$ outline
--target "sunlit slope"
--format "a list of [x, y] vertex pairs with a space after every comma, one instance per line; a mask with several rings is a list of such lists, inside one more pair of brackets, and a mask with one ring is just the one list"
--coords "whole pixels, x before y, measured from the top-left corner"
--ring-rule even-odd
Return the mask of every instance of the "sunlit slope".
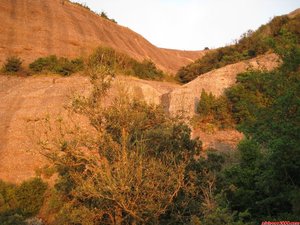
[[104, 19], [92, 12], [78, 5], [73, 4], [67, 1], [55, 0], [0, 0], [0, 19], [1, 23], [0, 30], [0, 64], [8, 55], [16, 55], [20, 57], [28, 63], [39, 57], [54, 54], [60, 56], [71, 57], [86, 56], [97, 46], [102, 45], [112, 47], [119, 51], [123, 52], [139, 60], [149, 58], [157, 64], [162, 69], [166, 71], [174, 72], [182, 66], [191, 62], [202, 55], [203, 53], [199, 51], [182, 51], [161, 49], [154, 46], [140, 35], [125, 27], [116, 24], [108, 20]]

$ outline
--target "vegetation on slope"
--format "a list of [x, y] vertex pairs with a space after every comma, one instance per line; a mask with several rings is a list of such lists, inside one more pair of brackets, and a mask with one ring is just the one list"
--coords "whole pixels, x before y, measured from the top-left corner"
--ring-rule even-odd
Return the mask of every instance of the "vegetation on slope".
[[17, 224], [19, 225], [28, 224], [24, 222], [26, 219], [36, 215], [39, 211], [43, 203], [44, 199], [44, 194], [48, 186], [39, 178], [35, 178], [30, 180], [26, 181], [19, 185], [15, 185], [6, 183], [0, 180], [0, 224], [5, 225], [13, 225]]
[[[107, 108], [102, 108], [102, 101], [112, 78], [106, 66], [91, 67], [92, 74], [91, 78], [95, 89], [89, 98], [80, 97], [75, 99], [73, 103], [73, 110], [88, 117], [96, 133], [89, 132], [85, 133], [78, 130], [71, 136], [63, 134], [58, 143], [45, 141], [43, 153], [49, 157], [57, 168], [59, 179], [55, 187], [63, 201], [60, 208], [56, 210], [56, 218], [54, 224], [146, 224], [158, 223], [162, 214], [171, 213], [174, 200], [190, 182], [185, 181], [186, 167], [194, 161], [194, 155], [198, 155], [202, 144], [197, 140], [191, 140], [188, 126], [175, 119], [169, 118], [160, 107], [148, 105], [142, 102], [132, 101], [123, 95], [114, 101], [112, 105]], [[176, 201], [181, 202], [178, 198]]]
[[300, 28], [300, 15], [298, 15], [292, 18], [286, 16], [282, 16], [276, 17], [266, 25], [261, 26], [258, 30], [254, 32], [250, 30], [246, 33], [242, 35], [240, 40], [239, 40], [233, 45], [228, 46], [213, 50], [208, 53], [202, 58], [197, 60], [191, 64], [181, 68], [176, 75], [177, 79], [182, 83], [186, 83], [194, 79], [200, 75], [215, 69], [231, 64], [236, 63], [243, 60], [250, 59], [258, 55], [263, 54], [272, 49], [272, 43], [277, 40], [278, 40], [283, 36], [285, 32], [290, 32], [300, 38], [299, 26]]
[[[62, 120], [57, 120], [59, 133], [54, 130], [52, 121], [46, 120], [50, 137], [41, 142], [43, 149], [42, 153], [51, 160], [58, 174], [58, 179], [51, 196], [47, 199], [46, 210], [53, 219], [52, 224], [158, 224], [257, 225], [264, 221], [296, 221], [299, 217], [300, 187], [299, 116], [300, 80], [300, 50], [296, 37], [290, 33], [285, 33], [280, 40], [274, 41], [274, 49], [283, 58], [283, 65], [278, 69], [270, 72], [252, 71], [239, 75], [237, 85], [227, 90], [226, 95], [217, 99], [203, 91], [198, 110], [208, 116], [212, 113], [215, 120], [226, 123], [229, 113], [236, 122], [240, 130], [245, 133], [246, 139], [239, 144], [237, 155], [208, 152], [206, 157], [194, 158], [201, 150], [201, 143], [198, 139], [192, 140], [189, 127], [177, 118], [171, 118], [159, 107], [128, 99], [124, 93], [107, 108], [103, 108], [103, 100], [113, 76], [112, 67], [108, 67], [109, 63], [92, 65], [89, 69], [94, 87], [90, 97], [75, 97], [72, 106], [72, 111], [88, 117], [92, 128], [81, 130], [77, 123], [72, 129], [72, 124], [62, 124]], [[19, 211], [34, 215], [38, 207], [33, 209]], [[25, 205], [34, 200], [21, 197]], [[6, 195], [2, 194], [4, 202], [8, 202]], [[51, 136], [51, 131], [55, 132], [56, 136]], [[24, 191], [26, 197], [30, 192]]]
[[46, 57], [42, 58], [39, 58], [33, 62], [29, 65], [30, 70], [34, 72], [35, 73], [43, 73], [47, 72], [59, 74], [64, 76], [68, 76], [76, 72], [81, 71], [82, 71], [84, 67], [84, 63], [82, 59], [76, 59], [70, 60], [64, 57], [58, 58], [54, 55]]
[[[70, 123], [65, 126], [58, 126], [60, 136], [42, 141], [43, 152], [53, 163], [58, 173], [58, 179], [48, 207], [54, 217], [53, 224], [174, 224], [235, 225], [257, 225], [264, 221], [297, 221], [300, 217], [300, 135], [300, 52], [298, 36], [293, 33], [282, 30], [280, 36], [270, 40], [271, 45], [276, 53], [282, 57], [283, 63], [280, 68], [270, 72], [250, 71], [239, 75], [235, 86], [226, 91], [226, 95], [218, 98], [203, 92], [197, 110], [203, 114], [203, 118], [223, 126], [234, 120], [240, 130], [245, 133], [246, 139], [239, 144], [237, 154], [229, 155], [213, 152], [208, 152], [206, 157], [195, 158], [201, 149], [201, 141], [192, 140], [188, 126], [178, 119], [168, 117], [160, 107], [148, 105], [142, 102], [128, 100], [125, 94], [116, 100], [107, 108], [103, 108], [102, 102], [114, 73], [128, 69], [133, 69], [131, 60], [108, 49], [98, 49], [90, 59], [88, 64], [94, 89], [90, 97], [79, 97], [73, 100], [73, 111], [82, 114], [88, 118], [92, 128], [82, 130], [76, 125], [72, 131]], [[45, 186], [41, 183], [32, 187], [27, 185], [21, 186], [17, 195], [14, 186], [0, 183], [0, 220], [4, 224], [22, 224], [25, 217], [35, 215], [39, 209]], [[7, 223], [12, 218], [13, 222]]]
[[[300, 110], [300, 49], [296, 34], [285, 32], [280, 38], [273, 42], [274, 51], [283, 58], [283, 64], [280, 68], [270, 72], [252, 71], [241, 74], [238, 77], [236, 85], [226, 91], [226, 95], [218, 99], [204, 93], [198, 108], [205, 114], [208, 110], [215, 119], [219, 112], [213, 106], [218, 103], [220, 99], [227, 98], [227, 108], [231, 109], [229, 112], [241, 131], [246, 135], [246, 139], [240, 143], [238, 148], [239, 152], [232, 164], [232, 158], [224, 164], [223, 169], [214, 174], [218, 177], [215, 192], [215, 197], [217, 205], [216, 210], [213, 215], [225, 212], [230, 212], [235, 222], [243, 218], [244, 223], [259, 224], [264, 221], [297, 221], [300, 217], [299, 205], [300, 199], [300, 185], [299, 181], [300, 161]], [[226, 222], [219, 222], [216, 224], [231, 224]], [[228, 115], [228, 111], [223, 111], [223, 115]], [[215, 217], [213, 221], [219, 221]]]
[[21, 71], [22, 69], [22, 61], [19, 57], [13, 56], [12, 57], [8, 57], [2, 68], [2, 71], [5, 73], [16, 73]]
[[135, 76], [142, 79], [157, 80], [162, 80], [165, 75], [161, 70], [157, 69], [154, 63], [150, 60], [145, 60], [140, 62], [132, 58], [125, 54], [118, 52], [111, 48], [107, 47], [98, 47], [94, 52], [89, 58], [88, 63], [88, 67], [105, 66], [111, 70], [115, 73]]
[[[116, 23], [118, 22], [114, 19], [108, 17], [107, 13], [103, 11], [100, 13], [96, 12], [91, 9], [84, 3], [77, 2], [73, 1], [68, 1], [71, 2], [73, 4], [83, 8], [86, 9], [94, 14], [99, 16], [114, 23]], [[66, 1], [64, 0], [63, 0], [61, 1]]]
[[159, 70], [154, 63], [150, 60], [144, 60], [140, 62], [132, 58], [125, 54], [120, 53], [113, 49], [108, 47], [98, 47], [85, 61], [80, 58], [73, 59], [71, 60], [67, 58], [63, 57], [58, 57], [54, 55], [43, 57], [37, 59], [33, 62], [29, 64], [29, 71], [27, 71], [21, 67], [22, 61], [19, 57], [12, 57], [8, 58], [3, 66], [2, 71], [11, 74], [15, 74], [20, 71], [27, 72], [30, 74], [51, 73], [58, 74], [64, 76], [68, 76], [74, 73], [82, 71], [86, 68], [96, 67], [100, 66], [104, 66], [108, 68], [116, 74], [129, 75], [137, 77], [142, 79], [153, 80], [161, 80], [167, 77], [166, 76], [163, 71]]

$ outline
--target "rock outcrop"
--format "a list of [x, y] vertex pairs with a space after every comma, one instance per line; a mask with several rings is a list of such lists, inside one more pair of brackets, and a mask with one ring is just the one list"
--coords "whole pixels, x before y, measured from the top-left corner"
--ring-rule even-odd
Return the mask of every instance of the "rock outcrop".
[[[71, 100], [72, 95], [75, 93], [81, 95], [88, 95], [91, 90], [91, 85], [88, 77], [81, 76], [61, 77], [46, 76], [38, 77], [29, 77], [25, 78], [0, 75], [0, 174], [0, 178], [12, 182], [20, 182], [30, 177], [35, 176], [35, 170], [45, 164], [45, 159], [38, 153], [36, 139], [43, 131], [40, 132], [34, 125], [34, 121], [47, 117], [54, 119], [62, 117], [66, 119], [67, 116], [65, 107]], [[178, 86], [173, 84], [151, 81], [146, 81], [128, 77], [119, 77], [113, 81], [111, 89], [108, 94], [108, 101], [117, 96], [120, 89], [124, 89], [129, 95], [152, 104], [159, 104], [161, 95], [168, 92]]]
[[181, 87], [174, 90], [162, 96], [162, 101], [164, 106], [167, 111], [171, 114], [185, 113], [186, 115], [193, 116], [196, 111], [196, 106], [199, 101], [200, 96], [203, 88], [207, 92], [212, 94], [216, 96], [220, 96], [226, 88], [230, 87], [235, 84], [237, 75], [248, 70], [254, 69], [265, 70], [269, 70], [273, 69], [279, 65], [279, 59], [277, 55], [273, 54], [269, 54], [267, 55], [263, 55], [253, 59], [226, 66], [212, 71], [207, 73], [200, 76], [194, 80], [186, 84]]
[[54, 55], [72, 58], [73, 57], [88, 56], [97, 46], [109, 46], [138, 60], [150, 59], [158, 65], [163, 70], [174, 73], [181, 67], [204, 55], [204, 51], [185, 51], [162, 49], [156, 47], [141, 36], [128, 28], [116, 24], [99, 16], [85, 8], [67, 1], [57, 0], [0, 0], [0, 19], [1, 23], [0, 30], [0, 66], [7, 57], [14, 55], [22, 58], [26, 64], [31, 62], [39, 57]]
[[[66, 109], [63, 107], [70, 102], [70, 96], [75, 92], [81, 95], [87, 95], [91, 90], [91, 85], [88, 78], [84, 76], [58, 77], [51, 76], [27, 77], [0, 76], [0, 179], [7, 180], [13, 182], [19, 182], [35, 175], [35, 170], [46, 162], [35, 149], [36, 145], [31, 138], [35, 128], [31, 126], [29, 122], [46, 116], [53, 117], [60, 115], [65, 115]], [[162, 104], [167, 111], [174, 115], [182, 111], [191, 116], [195, 113], [195, 105], [199, 99], [202, 88], [218, 96], [227, 88], [235, 84], [237, 74], [242, 72], [249, 68], [258, 69], [258, 68], [271, 69], [278, 65], [278, 60], [277, 56], [270, 54], [247, 61], [227, 66], [217, 70], [212, 71], [199, 77], [193, 81], [183, 86], [165, 82], [151, 81], [147, 81], [129, 77], [118, 77], [113, 81], [111, 89], [108, 94], [108, 102], [119, 94], [119, 90], [124, 89], [131, 97], [140, 99], [152, 104]], [[193, 136], [200, 136], [204, 144], [204, 148], [215, 148], [221, 150], [229, 149], [234, 147], [243, 136], [235, 131], [229, 131], [219, 132], [212, 134], [206, 134], [200, 131], [194, 131]]]

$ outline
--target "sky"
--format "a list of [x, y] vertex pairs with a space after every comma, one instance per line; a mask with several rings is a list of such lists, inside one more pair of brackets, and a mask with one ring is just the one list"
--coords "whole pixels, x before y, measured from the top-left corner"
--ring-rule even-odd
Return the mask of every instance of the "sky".
[[206, 47], [215, 48], [227, 45], [233, 42], [249, 29], [256, 30], [261, 25], [266, 23], [275, 16], [286, 14], [300, 7], [300, 0], [73, 0], [85, 4], [94, 11], [99, 12], [105, 11], [109, 17], [115, 19], [121, 25], [127, 27], [140, 34], [157, 47], [186, 50], [201, 50]]

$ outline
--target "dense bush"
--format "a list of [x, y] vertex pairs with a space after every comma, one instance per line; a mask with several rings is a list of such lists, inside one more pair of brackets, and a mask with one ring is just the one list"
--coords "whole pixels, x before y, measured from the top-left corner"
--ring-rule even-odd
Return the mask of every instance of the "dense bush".
[[46, 190], [47, 186], [40, 178], [36, 178], [31, 180], [26, 181], [19, 185], [14, 185], [10, 184], [0, 181], [0, 224], [11, 225], [28, 224], [24, 221], [29, 217], [36, 215], [39, 211], [43, 203], [44, 198], [44, 194]]
[[194, 79], [198, 76], [202, 74], [229, 64], [232, 64], [240, 61], [249, 59], [261, 54], [263, 54], [272, 49], [272, 44], [271, 46], [270, 40], [280, 40], [285, 32], [289, 32], [293, 34], [299, 38], [299, 31], [300, 17], [299, 15], [293, 18], [289, 18], [288, 16], [283, 16], [275, 17], [269, 24], [261, 26], [258, 30], [254, 32], [250, 30], [241, 36], [240, 40], [239, 40], [233, 45], [228, 46], [216, 49], [209, 52], [202, 58], [197, 60], [193, 63], [187, 66], [181, 68], [178, 72], [176, 76], [179, 81], [183, 83], [186, 83]]
[[65, 76], [71, 75], [73, 73], [83, 70], [84, 65], [83, 60], [79, 59], [76, 59], [70, 60], [64, 57], [58, 58], [54, 55], [46, 57], [42, 58], [39, 58], [30, 64], [29, 67], [33, 72], [37, 73], [46, 72], [50, 72], [59, 74]]
[[[105, 108], [101, 107], [103, 95], [109, 88], [107, 84], [111, 76], [105, 72], [109, 70], [102, 70], [103, 74], [97, 71], [91, 77], [94, 88], [90, 98], [76, 98], [73, 104], [75, 112], [82, 113], [88, 117], [94, 129], [90, 129], [87, 134], [81, 133], [79, 129], [70, 137], [45, 150], [46, 155], [49, 155], [58, 169], [59, 179], [55, 187], [65, 201], [58, 212], [55, 224], [111, 224], [115, 223], [126, 224], [158, 224], [162, 214], [171, 209], [174, 199], [179, 191], [185, 188], [185, 167], [194, 160], [194, 155], [198, 155], [202, 145], [198, 139], [192, 140], [189, 127], [178, 120], [167, 116], [159, 106], [149, 105], [143, 102], [133, 101], [123, 95], [113, 100], [111, 105]], [[89, 138], [82, 139], [82, 135]], [[98, 132], [92, 135], [93, 131]]]
[[252, 71], [238, 75], [238, 84], [229, 89], [226, 94], [232, 105], [232, 113], [242, 132], [246, 135], [247, 139], [239, 144], [239, 162], [226, 168], [222, 174], [222, 180], [219, 191], [223, 193], [231, 211], [248, 213], [247, 221], [257, 225], [264, 221], [297, 221], [300, 217], [299, 205], [300, 199], [300, 178], [299, 174], [300, 166], [300, 128], [299, 124], [300, 118], [299, 104], [300, 92], [300, 48], [296, 37], [290, 33], [283, 33], [280, 39], [274, 41], [274, 50], [283, 58], [283, 64], [280, 68], [270, 72]]
[[162, 71], [157, 69], [154, 63], [150, 60], [145, 60], [142, 62], [134, 62], [133, 67], [133, 71], [134, 75], [140, 78], [145, 79], [153, 79], [158, 80], [162, 79], [164, 75]]
[[37, 178], [31, 180], [23, 182], [16, 190], [16, 198], [19, 204], [19, 206], [21, 210], [22, 215], [27, 216], [32, 216], [37, 214], [43, 203], [43, 196], [47, 188], [47, 186], [41, 179]]
[[19, 72], [22, 68], [21, 69], [22, 61], [19, 57], [12, 56], [14, 57], [11, 57], [7, 58], [5, 64], [3, 66], [3, 71], [8, 73], [12, 73]]
[[202, 90], [201, 96], [197, 108], [197, 114], [194, 119], [195, 126], [198, 127], [205, 129], [207, 124], [212, 124], [218, 128], [228, 128], [234, 126], [234, 122], [232, 118], [231, 111], [231, 106], [229, 102], [225, 96], [216, 97], [210, 93], [209, 94], [204, 91], [206, 90]]
[[98, 65], [106, 66], [112, 70], [116, 73], [120, 73], [122, 74], [135, 76], [143, 79], [156, 80], [160, 80], [165, 76], [161, 70], [157, 69], [155, 65], [152, 61], [148, 60], [144, 60], [142, 63], [132, 58], [125, 54], [118, 52], [111, 48], [107, 47], [98, 47], [90, 57], [88, 63], [88, 67], [94, 67]]

